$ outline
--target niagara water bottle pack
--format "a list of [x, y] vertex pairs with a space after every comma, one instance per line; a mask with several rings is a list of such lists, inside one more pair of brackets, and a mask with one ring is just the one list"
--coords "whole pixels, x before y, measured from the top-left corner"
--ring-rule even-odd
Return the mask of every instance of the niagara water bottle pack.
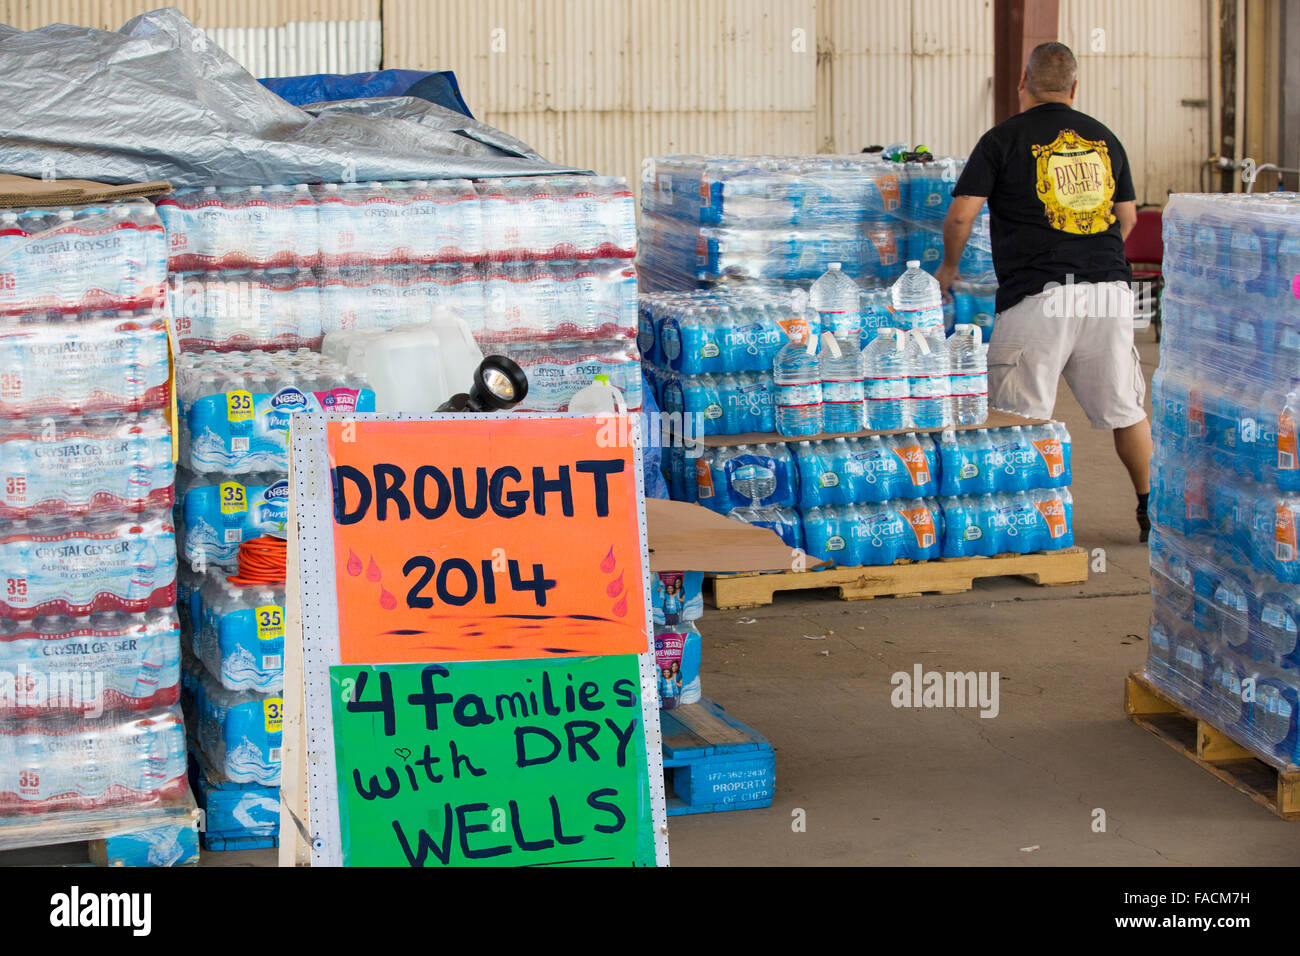
[[1300, 552], [1297, 548], [1297, 518], [1300, 514], [1296, 420], [1300, 410], [1300, 251], [1300, 196], [1276, 193], [1234, 196], [1174, 196], [1164, 216], [1165, 278], [1161, 364], [1153, 380], [1153, 432], [1151, 571], [1153, 602], [1147, 674], [1153, 682], [1254, 753], [1273, 763], [1300, 764], [1296, 717], [1300, 678], [1296, 638], [1300, 624]]
[[[886, 286], [898, 278], [909, 258], [917, 260], [932, 273], [942, 258], [941, 226], [964, 161], [915, 152], [904, 163], [869, 154], [845, 156], [720, 156], [680, 155], [659, 157], [646, 164], [641, 192], [641, 270], [645, 290], [688, 289], [701, 284], [752, 280], [811, 281], [826, 271], [831, 262], [840, 262], [845, 273], [866, 285]], [[963, 276], [971, 278], [992, 273], [987, 213], [978, 218], [960, 265]]]
[[373, 412], [374, 394], [361, 375], [315, 352], [300, 350], [289, 352], [206, 353], [181, 355], [177, 362], [177, 384], [180, 412], [180, 463], [193, 473], [238, 475], [259, 472], [288, 473], [287, 444], [292, 412]]
[[1074, 546], [1070, 435], [1061, 422], [987, 429], [960, 428], [934, 433], [886, 434], [697, 448], [693, 458], [682, 448], [667, 449], [665, 476], [674, 499], [693, 501], [733, 518], [774, 530], [788, 545], [840, 565], [872, 564], [1058, 550]]

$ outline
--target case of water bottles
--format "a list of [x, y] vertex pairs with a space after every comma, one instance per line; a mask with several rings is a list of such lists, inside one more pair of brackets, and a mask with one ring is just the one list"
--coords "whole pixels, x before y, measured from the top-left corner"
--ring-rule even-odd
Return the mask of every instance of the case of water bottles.
[[[825, 272], [831, 262], [841, 262], [846, 274], [866, 284], [888, 285], [902, 274], [906, 260], [916, 259], [931, 273], [942, 259], [941, 225], [965, 160], [914, 155], [916, 161], [894, 162], [873, 154], [844, 156], [723, 156], [679, 155], [659, 157], [646, 164], [642, 182], [641, 269], [644, 291], [691, 288], [724, 280], [811, 280]], [[993, 272], [987, 214], [976, 222], [960, 268], [965, 277], [981, 276]]]
[[192, 565], [201, 568], [209, 565], [236, 568], [239, 548], [243, 542], [263, 536], [286, 537], [289, 490], [287, 476], [279, 473], [257, 473], [238, 476], [194, 474], [182, 469], [177, 482], [179, 549], [182, 557]]
[[122, 825], [132, 812], [185, 806], [188, 800], [183, 732], [178, 705], [180, 682], [180, 622], [175, 612], [176, 544], [171, 517], [174, 475], [171, 429], [164, 414], [171, 401], [166, 295], [166, 236], [152, 204], [133, 200], [71, 207], [0, 210], [0, 847], [94, 837]]
[[193, 648], [196, 657], [222, 686], [231, 691], [251, 690], [264, 694], [280, 690], [283, 684], [285, 609], [285, 588], [283, 584], [248, 585], [230, 581], [222, 570], [209, 569], [198, 592], [197, 615]]
[[674, 499], [693, 501], [734, 518], [774, 530], [788, 546], [840, 565], [861, 565], [1058, 550], [1073, 547], [1070, 436], [1061, 422], [987, 429], [948, 429], [938, 433], [891, 434], [782, 443], [776, 442], [704, 448], [692, 459], [687, 448], [668, 449], [666, 477]]
[[278, 785], [281, 776], [283, 701], [279, 694], [262, 694], [251, 690], [233, 691], [227, 688], [210, 672], [205, 671], [196, 683], [194, 705], [197, 716], [196, 739], [202, 753], [223, 778], [236, 783], [250, 783], [268, 786]]
[[1173, 197], [1164, 213], [1165, 277], [1161, 363], [1153, 380], [1154, 453], [1151, 504], [1151, 579], [1153, 606], [1146, 673], [1153, 683], [1273, 765], [1300, 765], [1297, 716], [1300, 687], [1300, 553], [1297, 549], [1297, 519], [1300, 509], [1296, 419], [1300, 403], [1300, 195], [1278, 194]]
[[300, 349], [295, 351], [182, 354], [175, 363], [180, 419], [180, 464], [198, 474], [240, 475], [256, 472], [288, 473], [287, 445], [290, 417], [293, 412], [373, 412], [375, 396], [362, 375], [310, 350]]

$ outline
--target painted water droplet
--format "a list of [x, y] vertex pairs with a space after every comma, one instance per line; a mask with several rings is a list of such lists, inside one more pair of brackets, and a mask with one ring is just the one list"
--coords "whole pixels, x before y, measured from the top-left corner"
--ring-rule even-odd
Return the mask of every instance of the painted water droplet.
[[600, 569], [604, 574], [612, 573], [616, 565], [612, 547], [611, 548], [600, 564]]
[[382, 572], [371, 555], [369, 566], [366, 571], [366, 580], [373, 582], [378, 582], [382, 576]]
[[619, 617], [625, 617], [628, 610], [628, 604], [627, 595], [625, 592], [614, 605], [612, 609], [613, 613]]
[[606, 592], [609, 597], [614, 597], [621, 593], [623, 589], [623, 574], [621, 571], [618, 578], [614, 581], [607, 585]]
[[385, 588], [381, 587], [381, 593], [379, 602], [382, 607], [387, 610], [391, 610], [395, 608], [397, 604], [396, 597]]
[[349, 575], [354, 577], [360, 575], [362, 571], [362, 564], [357, 554], [349, 548], [349, 554], [346, 565], [346, 570]]

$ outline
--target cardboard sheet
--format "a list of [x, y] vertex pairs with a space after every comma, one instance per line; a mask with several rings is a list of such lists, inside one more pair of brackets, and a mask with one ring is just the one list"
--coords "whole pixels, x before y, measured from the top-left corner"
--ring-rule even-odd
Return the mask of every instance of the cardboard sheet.
[[76, 179], [45, 180], [0, 173], [0, 206], [10, 207], [63, 205], [145, 197], [170, 192], [170, 184], [163, 181], [114, 185]]
[[[791, 550], [774, 531], [727, 518], [697, 504], [646, 498], [646, 515], [651, 572], [683, 571], [726, 572], [790, 570], [793, 558]], [[808, 555], [804, 560], [808, 569], [825, 566], [831, 563]]]

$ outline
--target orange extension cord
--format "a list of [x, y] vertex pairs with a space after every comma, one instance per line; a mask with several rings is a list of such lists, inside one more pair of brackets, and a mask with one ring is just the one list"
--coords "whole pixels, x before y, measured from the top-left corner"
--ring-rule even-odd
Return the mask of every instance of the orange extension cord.
[[241, 543], [238, 554], [238, 574], [227, 578], [229, 582], [241, 586], [284, 584], [286, 579], [286, 567], [287, 547], [285, 539], [264, 536]]

